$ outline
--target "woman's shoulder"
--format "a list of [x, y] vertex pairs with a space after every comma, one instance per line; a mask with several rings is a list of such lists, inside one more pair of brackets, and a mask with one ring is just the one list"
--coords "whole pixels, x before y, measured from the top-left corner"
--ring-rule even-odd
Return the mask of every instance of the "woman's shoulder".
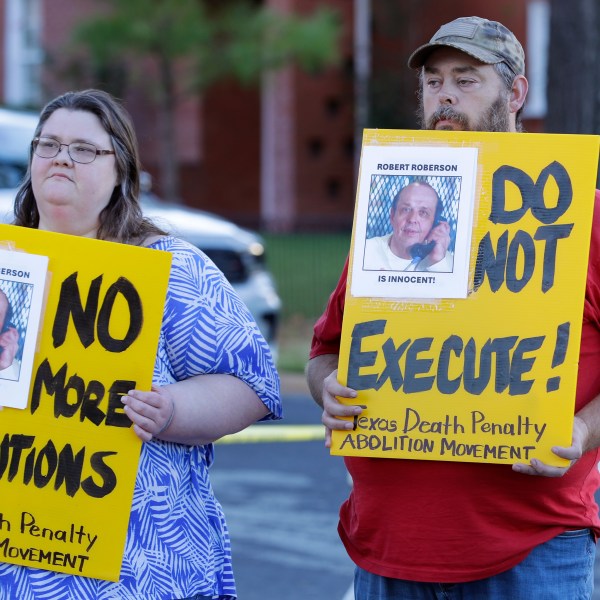
[[227, 288], [225, 277], [216, 265], [204, 252], [194, 245], [180, 238], [170, 235], [162, 235], [146, 246], [151, 249], [168, 252], [171, 256], [171, 277], [181, 282], [186, 281], [192, 281], [196, 284], [201, 280], [204, 287], [215, 289], [215, 285], [220, 288]]
[[146, 244], [144, 244], [147, 248], [157, 250], [169, 252], [172, 258], [172, 264], [171, 268], [178, 271], [182, 269], [187, 272], [191, 271], [196, 272], [199, 270], [203, 272], [214, 271], [220, 273], [208, 256], [204, 252], [194, 245], [180, 238], [170, 235], [157, 236]]
[[146, 239], [143, 245], [148, 248], [172, 252], [173, 253], [192, 253], [202, 256], [206, 256], [196, 246], [178, 237], [170, 235], [155, 235]]

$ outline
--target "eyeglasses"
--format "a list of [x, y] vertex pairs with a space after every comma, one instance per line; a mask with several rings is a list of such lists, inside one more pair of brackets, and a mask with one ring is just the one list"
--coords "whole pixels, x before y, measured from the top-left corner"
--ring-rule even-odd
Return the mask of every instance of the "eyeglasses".
[[63, 144], [52, 138], [42, 137], [35, 137], [32, 142], [33, 151], [38, 156], [42, 158], [52, 158], [58, 155], [62, 147], [65, 146], [71, 159], [75, 162], [82, 164], [88, 164], [93, 162], [98, 155], [106, 155], [115, 154], [115, 151], [109, 150], [101, 150], [92, 144], [84, 142], [74, 142], [70, 144]]

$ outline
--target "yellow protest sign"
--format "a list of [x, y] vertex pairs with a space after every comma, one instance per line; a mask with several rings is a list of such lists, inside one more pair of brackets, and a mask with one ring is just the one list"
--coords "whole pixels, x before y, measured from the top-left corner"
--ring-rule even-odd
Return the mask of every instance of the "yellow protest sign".
[[[352, 431], [333, 431], [332, 453], [341, 455], [501, 463], [529, 462], [534, 457], [554, 466], [565, 463], [550, 451], [553, 446], [570, 446], [571, 439], [590, 234], [598, 156], [598, 136], [498, 133], [367, 130], [364, 134], [339, 363], [339, 379], [358, 391], [358, 398], [346, 403], [366, 406]], [[395, 210], [408, 202], [401, 191], [409, 186], [437, 197], [444, 207], [436, 211], [431, 230], [421, 235], [444, 240], [442, 254], [431, 260], [432, 248], [440, 249], [427, 238], [416, 243], [423, 227], [417, 217], [410, 225], [394, 223]], [[412, 235], [419, 252], [404, 259], [394, 255], [392, 245], [402, 236]], [[432, 231], [442, 222], [443, 235]]]
[[141, 444], [124, 412], [121, 397], [131, 389], [150, 389], [170, 267], [171, 254], [154, 250], [0, 224], [0, 239], [9, 242], [16, 250], [49, 257], [47, 285], [31, 379], [29, 403], [25, 409], [5, 408], [0, 414], [0, 561], [113, 581], [119, 578]]

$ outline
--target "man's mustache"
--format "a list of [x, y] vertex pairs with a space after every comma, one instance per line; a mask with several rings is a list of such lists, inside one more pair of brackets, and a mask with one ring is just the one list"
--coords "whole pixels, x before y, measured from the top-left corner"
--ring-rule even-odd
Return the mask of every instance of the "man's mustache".
[[444, 105], [439, 107], [427, 121], [427, 129], [434, 129], [437, 122], [441, 120], [450, 120], [458, 124], [461, 128], [466, 129], [468, 126], [468, 120], [465, 115], [455, 110], [449, 105]]

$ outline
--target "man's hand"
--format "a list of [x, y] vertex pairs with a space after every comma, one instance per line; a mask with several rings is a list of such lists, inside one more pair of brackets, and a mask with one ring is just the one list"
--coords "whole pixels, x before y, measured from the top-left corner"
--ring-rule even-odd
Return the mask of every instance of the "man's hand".
[[10, 326], [4, 333], [0, 334], [0, 370], [5, 369], [11, 366], [18, 351], [19, 341], [19, 334], [16, 328]]
[[532, 475], [551, 477], [562, 477], [583, 454], [588, 442], [589, 434], [589, 430], [585, 421], [576, 415], [574, 420], [572, 444], [568, 447], [553, 447], [552, 452], [558, 456], [570, 461], [565, 467], [548, 466], [537, 459], [533, 459], [529, 465], [521, 463], [517, 463], [512, 466], [513, 470], [517, 472]]
[[323, 406], [322, 421], [326, 428], [326, 433], [325, 444], [327, 448], [331, 447], [331, 432], [333, 429], [340, 430], [352, 430], [354, 426], [353, 420], [348, 421], [340, 417], [354, 417], [362, 413], [363, 407], [356, 405], [345, 405], [338, 401], [337, 397], [353, 399], [358, 395], [356, 391], [340, 384], [337, 379], [337, 369], [327, 376], [323, 382], [322, 399]]
[[427, 268], [439, 262], [444, 259], [451, 241], [450, 234], [450, 225], [445, 221], [441, 221], [439, 224], [431, 229], [425, 241], [426, 243], [435, 242], [435, 245], [433, 249], [419, 264], [419, 268]]

